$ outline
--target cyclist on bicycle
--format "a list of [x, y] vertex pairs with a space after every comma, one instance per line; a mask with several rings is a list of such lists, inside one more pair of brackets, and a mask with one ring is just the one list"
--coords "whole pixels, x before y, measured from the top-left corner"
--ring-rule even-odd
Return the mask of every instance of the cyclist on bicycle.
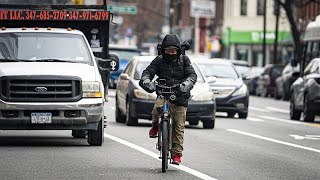
[[[148, 92], [151, 93], [155, 91], [156, 89], [154, 82], [151, 82], [156, 74], [159, 79], [164, 79], [167, 86], [172, 86], [180, 83], [179, 94], [175, 100], [170, 102], [170, 106], [172, 110], [172, 163], [178, 165], [181, 163], [182, 152], [183, 148], [184, 134], [184, 129], [186, 117], [187, 108], [188, 104], [188, 100], [190, 96], [190, 91], [193, 87], [197, 80], [197, 76], [193, 68], [189, 59], [186, 55], [181, 55], [181, 47], [180, 42], [177, 36], [173, 34], [169, 34], [164, 37], [161, 46], [161, 55], [158, 55], [143, 72], [139, 85]], [[149, 132], [150, 138], [156, 138], [158, 131], [158, 118], [159, 114], [158, 109], [159, 105], [162, 105], [161, 100], [163, 100], [158, 97], [152, 111], [152, 127]]]

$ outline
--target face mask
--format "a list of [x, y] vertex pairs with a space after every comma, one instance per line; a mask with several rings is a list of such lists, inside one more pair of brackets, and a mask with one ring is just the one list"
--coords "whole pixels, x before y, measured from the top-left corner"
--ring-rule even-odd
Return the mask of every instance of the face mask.
[[163, 56], [165, 61], [170, 62], [172, 62], [176, 60], [178, 56], [179, 55], [173, 55], [165, 54], [164, 52]]

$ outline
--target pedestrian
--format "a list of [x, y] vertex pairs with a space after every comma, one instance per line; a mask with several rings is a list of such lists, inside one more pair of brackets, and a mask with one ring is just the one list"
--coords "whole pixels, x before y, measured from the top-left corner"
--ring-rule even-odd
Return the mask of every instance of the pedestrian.
[[[173, 127], [172, 132], [172, 149], [171, 153], [172, 157], [172, 163], [178, 165], [181, 163], [181, 159], [182, 155], [184, 138], [184, 128], [186, 119], [186, 115], [188, 103], [188, 99], [190, 98], [190, 91], [193, 87], [197, 80], [197, 76], [193, 68], [189, 59], [186, 55], [182, 55], [182, 50], [180, 42], [177, 36], [173, 34], [169, 34], [164, 37], [161, 45], [160, 50], [161, 55], [158, 55], [143, 72], [140, 80], [139, 85], [148, 92], [151, 93], [155, 91], [155, 85], [152, 81], [155, 75], [157, 75], [159, 79], [164, 79], [167, 86], [171, 86], [179, 84], [180, 88], [180, 93], [178, 93], [182, 95], [177, 96], [176, 100], [169, 102], [172, 110], [172, 123]], [[158, 95], [156, 102], [152, 111], [152, 127], [149, 132], [149, 138], [156, 138], [158, 131], [158, 115], [159, 117], [158, 107], [162, 99], [161, 100]]]

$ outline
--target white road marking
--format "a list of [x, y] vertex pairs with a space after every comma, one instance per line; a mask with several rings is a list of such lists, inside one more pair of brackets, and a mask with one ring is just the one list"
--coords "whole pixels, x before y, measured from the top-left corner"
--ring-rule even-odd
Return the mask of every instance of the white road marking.
[[[129, 142], [119, 138], [106, 133], [105, 132], [105, 137], [110, 139], [127, 146], [141, 152], [154, 158], [160, 161], [161, 161], [159, 158], [159, 154], [157, 154], [144, 148]], [[179, 169], [195, 176], [202, 179], [209, 180], [218, 180], [205, 174], [190, 168], [182, 165], [179, 165], [179, 166], [168, 164], [172, 167]]]
[[312, 140], [320, 140], [320, 135], [307, 135], [303, 136], [297, 135], [289, 135], [292, 137], [298, 140], [305, 140], [303, 139]]
[[256, 118], [251, 117], [247, 117], [247, 120], [252, 121], [259, 122], [263, 122], [264, 120]]
[[279, 112], [282, 113], [289, 114], [290, 112], [291, 111], [287, 110], [271, 107], [266, 107], [266, 109], [273, 111]]
[[240, 134], [256, 138], [272, 142], [289, 146], [302, 149], [314, 152], [320, 153], [320, 150], [318, 149], [308, 147], [299, 145], [278, 140], [262, 136], [254, 134], [253, 134], [246, 132], [234, 129], [226, 129], [229, 131]]
[[304, 123], [296, 121], [294, 121], [286, 119], [279, 118], [275, 117], [267, 116], [258, 116], [261, 118], [270, 120], [283, 122], [293, 124], [301, 124], [299, 125], [303, 124], [304, 124]]
[[251, 110], [261, 112], [271, 112], [269, 110], [258, 108], [250, 106], [249, 105], [249, 110]]

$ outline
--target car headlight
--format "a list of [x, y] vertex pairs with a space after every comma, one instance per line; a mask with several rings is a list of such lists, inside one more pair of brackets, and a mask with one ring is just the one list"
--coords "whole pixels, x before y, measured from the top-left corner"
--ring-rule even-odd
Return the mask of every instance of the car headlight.
[[236, 96], [243, 95], [247, 93], [247, 87], [244, 83], [237, 91], [232, 94], [232, 96]]
[[194, 95], [191, 99], [194, 101], [208, 101], [214, 99], [213, 92], [205, 92], [200, 94]]
[[100, 88], [100, 84], [99, 82], [95, 82], [86, 81], [82, 82], [82, 85], [83, 97], [88, 98], [100, 98], [102, 97], [102, 93]]
[[135, 89], [134, 91], [134, 95], [136, 98], [145, 99], [150, 99], [155, 100], [156, 98], [156, 96], [154, 94], [148, 93], [146, 91], [138, 89]]

